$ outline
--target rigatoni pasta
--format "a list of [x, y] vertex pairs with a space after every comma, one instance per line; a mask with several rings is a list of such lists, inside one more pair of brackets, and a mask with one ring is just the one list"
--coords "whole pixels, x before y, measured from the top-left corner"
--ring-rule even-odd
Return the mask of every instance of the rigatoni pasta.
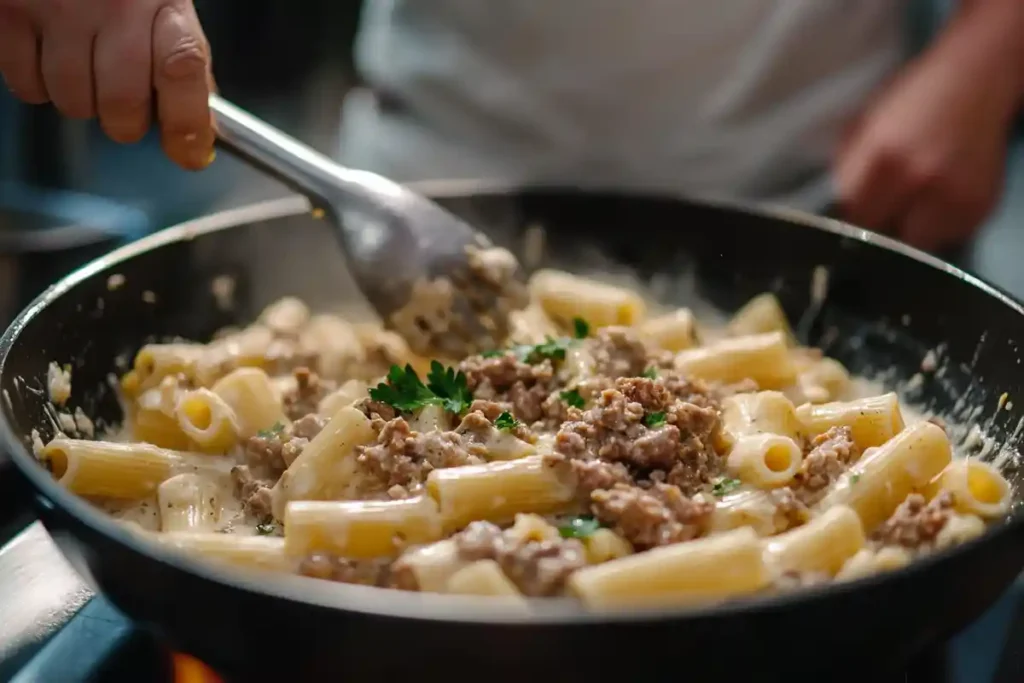
[[[722, 329], [699, 325], [689, 308], [650, 308], [636, 291], [549, 269], [531, 277], [529, 305], [513, 314], [510, 336], [502, 346], [464, 359], [421, 359], [402, 338], [374, 323], [354, 323], [336, 314], [314, 313], [300, 300], [288, 297], [268, 306], [251, 326], [223, 331], [208, 343], [153, 343], [139, 350], [120, 384], [126, 409], [124, 424], [106, 440], [77, 439], [58, 433], [37, 452], [61, 485], [109, 510], [127, 524], [148, 519], [143, 538], [231, 566], [302, 574], [319, 579], [453, 595], [485, 596], [527, 609], [527, 598], [564, 596], [595, 610], [656, 606], [690, 606], [899, 569], [921, 555], [974, 538], [1009, 509], [1014, 491], [999, 469], [978, 459], [957, 458], [944, 430], [904, 409], [895, 393], [867, 392], [842, 364], [798, 343], [775, 295], [756, 296]], [[74, 394], [55, 391], [56, 409], [74, 411]], [[78, 425], [68, 414], [59, 425]]]

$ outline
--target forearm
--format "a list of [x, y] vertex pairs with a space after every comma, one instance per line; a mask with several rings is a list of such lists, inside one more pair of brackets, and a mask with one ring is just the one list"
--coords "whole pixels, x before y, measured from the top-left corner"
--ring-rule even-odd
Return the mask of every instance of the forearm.
[[957, 10], [940, 36], [921, 59], [942, 61], [949, 68], [969, 75], [984, 84], [990, 96], [986, 105], [998, 109], [992, 113], [1005, 119], [1008, 126], [1024, 107], [1024, 0], [961, 0]]

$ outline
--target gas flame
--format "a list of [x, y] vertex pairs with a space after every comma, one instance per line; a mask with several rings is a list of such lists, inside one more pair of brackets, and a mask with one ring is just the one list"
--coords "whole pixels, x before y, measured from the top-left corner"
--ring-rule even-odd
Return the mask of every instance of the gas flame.
[[196, 658], [176, 652], [172, 657], [174, 676], [174, 683], [223, 683], [222, 679], [208, 667]]

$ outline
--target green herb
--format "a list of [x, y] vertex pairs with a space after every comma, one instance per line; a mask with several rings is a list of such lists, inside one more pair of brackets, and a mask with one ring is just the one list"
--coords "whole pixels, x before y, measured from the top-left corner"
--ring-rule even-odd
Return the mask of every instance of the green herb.
[[446, 410], [456, 414], [464, 412], [474, 400], [467, 386], [466, 376], [461, 371], [457, 372], [452, 368], [446, 368], [439, 362], [435, 360], [431, 362], [430, 371], [427, 376], [428, 383], [427, 388], [436, 396], [443, 400], [442, 404]]
[[577, 339], [584, 339], [588, 337], [590, 333], [590, 326], [588, 322], [582, 318], [576, 316], [573, 320], [574, 337]]
[[269, 439], [282, 433], [284, 429], [284, 425], [280, 422], [277, 422], [266, 430], [261, 430], [256, 434], [260, 437]]
[[457, 414], [462, 412], [472, 403], [472, 395], [467, 387], [465, 375], [450, 368], [446, 368], [437, 361], [432, 361], [430, 371], [427, 376], [428, 384], [424, 385], [410, 364], [404, 368], [394, 365], [390, 369], [386, 380], [368, 391], [372, 400], [387, 404], [401, 412], [409, 413], [429, 405], [441, 405], [447, 410]]
[[511, 431], [518, 427], [520, 424], [518, 420], [508, 412], [503, 412], [494, 420], [494, 425], [500, 430], [507, 431]]
[[860, 474], [853, 474], [850, 478], [851, 484], [856, 484], [860, 480], [861, 476]]
[[[487, 351], [480, 354], [482, 358], [494, 358], [503, 356], [508, 353], [514, 354], [520, 361], [531, 364], [536, 364], [545, 359], [558, 360], [564, 360], [566, 356], [566, 351], [571, 340], [565, 338], [555, 339], [548, 336], [545, 341], [536, 345], [522, 344], [513, 346], [507, 349], [499, 349]], [[576, 319], [581, 323], [586, 324], [582, 319]]]
[[567, 345], [565, 340], [558, 340], [548, 337], [545, 342], [529, 347], [517, 347], [518, 354], [525, 363], [535, 364], [545, 359], [558, 360], [564, 360], [566, 355], [566, 347]]
[[437, 403], [437, 398], [421, 381], [411, 365], [407, 365], [404, 369], [396, 365], [392, 365], [387, 376], [387, 381], [379, 384], [369, 390], [369, 395], [372, 400], [387, 404], [402, 412], [412, 412], [428, 404]]
[[645, 414], [643, 421], [646, 426], [651, 427], [658, 427], [666, 422], [666, 412], [654, 412]]
[[586, 516], [579, 516], [571, 519], [565, 524], [559, 527], [559, 533], [562, 538], [572, 538], [581, 539], [589, 537], [602, 527], [600, 523], [592, 517]]
[[584, 408], [585, 404], [584, 400], [577, 390], [573, 389], [560, 392], [560, 398], [570, 406], [580, 409]]
[[261, 523], [256, 526], [258, 535], [270, 535], [275, 533], [277, 529], [276, 525], [272, 523]]
[[642, 374], [642, 376], [647, 378], [654, 379], [658, 378], [657, 369], [653, 366], [646, 369]]
[[741, 484], [741, 480], [722, 477], [715, 481], [712, 488], [712, 494], [716, 496], [723, 496], [737, 489]]

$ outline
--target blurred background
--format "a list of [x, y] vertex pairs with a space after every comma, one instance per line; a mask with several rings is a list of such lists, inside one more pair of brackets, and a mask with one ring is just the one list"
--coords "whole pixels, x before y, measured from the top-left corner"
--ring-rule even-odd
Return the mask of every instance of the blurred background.
[[[119, 146], [105, 139], [96, 124], [61, 120], [50, 107], [21, 107], [5, 92], [0, 92], [0, 325], [4, 325], [36, 293], [78, 264], [121, 242], [206, 213], [286, 194], [287, 190], [223, 154], [205, 173], [186, 173], [163, 157], [156, 135], [134, 146]], [[245, 1], [244, 17], [237, 2], [226, 0], [197, 0], [197, 5], [212, 46], [218, 83], [225, 96], [324, 152], [335, 153], [342, 99], [358, 81], [352, 62], [352, 48], [362, 4], [359, 0]], [[1000, 220], [998, 215], [962, 258], [962, 264], [1019, 295], [1024, 295], [1024, 269], [1017, 268], [1016, 257], [1024, 247], [1024, 230]], [[915, 0], [911, 9], [910, 43], [923, 46], [941, 23], [947, 2], [943, 0]], [[1011, 164], [1024, 167], [1024, 136], [1016, 136]], [[1009, 186], [1003, 202], [1024, 203], [1024, 187]], [[1016, 172], [1016, 185], [1024, 184], [1024, 173]]]

